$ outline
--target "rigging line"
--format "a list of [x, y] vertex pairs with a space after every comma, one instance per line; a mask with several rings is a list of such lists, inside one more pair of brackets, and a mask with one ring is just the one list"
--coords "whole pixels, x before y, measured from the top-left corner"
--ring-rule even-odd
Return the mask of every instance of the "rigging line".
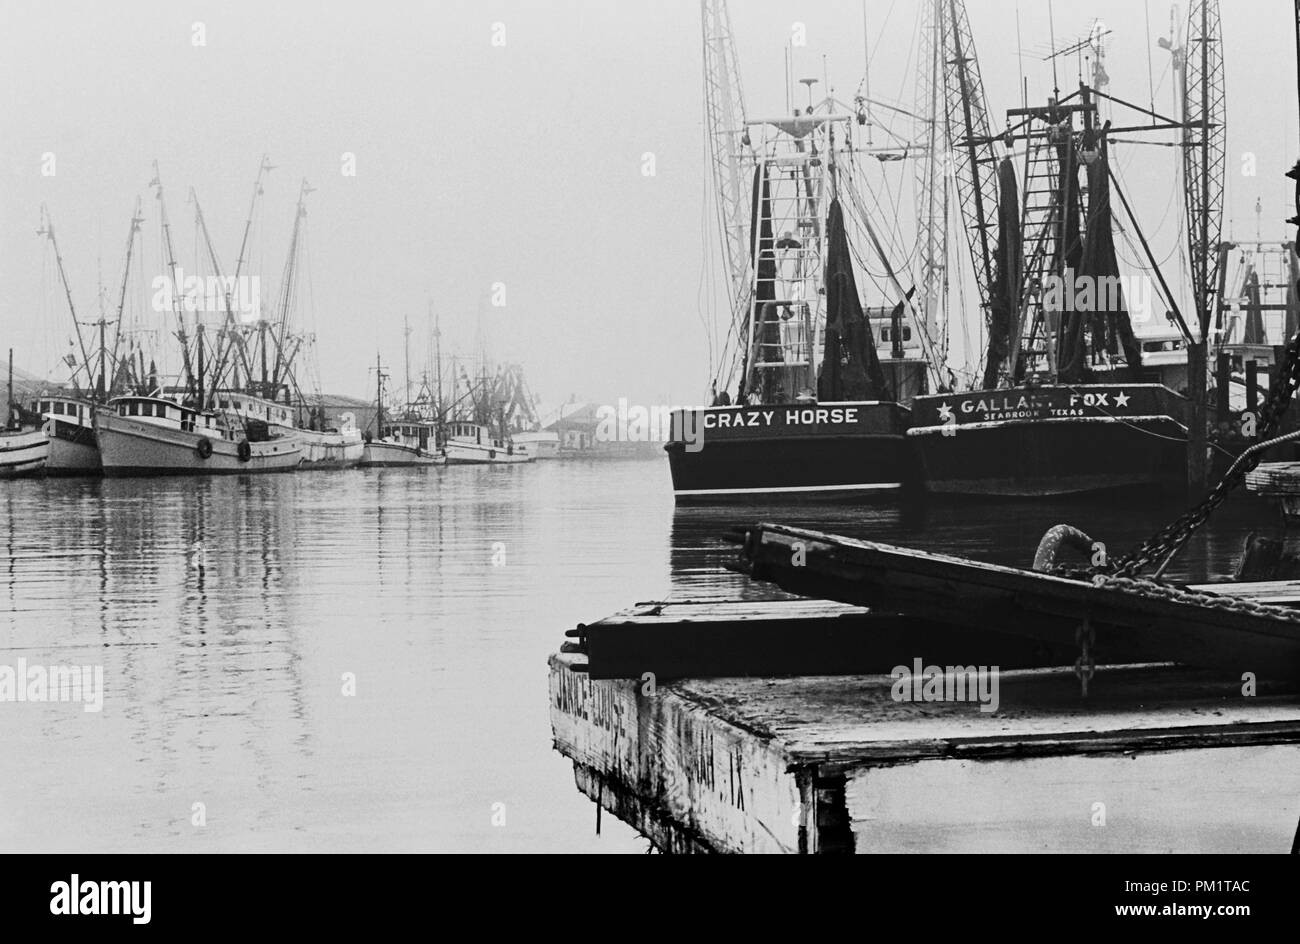
[[1020, 16], [1020, 7], [1019, 0], [1017, 0], [1015, 11], [1016, 17], [1017, 57], [1018, 64], [1019, 84], [1022, 97], [1022, 107], [1027, 108], [1027, 89], [1025, 81]]
[[[708, 304], [705, 300], [706, 276], [710, 266], [711, 254], [708, 248], [709, 239], [708, 210], [710, 185], [708, 180], [702, 182], [703, 196], [700, 213], [701, 253], [700, 277], [697, 289], [697, 312], [705, 334], [710, 379], [714, 377], [713, 346], [713, 334], [716, 324], [716, 310], [710, 305], [709, 317], [706, 318], [705, 308]], [[710, 159], [707, 132], [704, 141], [704, 155], [706, 168]], [[706, 177], [713, 176], [707, 173]]]

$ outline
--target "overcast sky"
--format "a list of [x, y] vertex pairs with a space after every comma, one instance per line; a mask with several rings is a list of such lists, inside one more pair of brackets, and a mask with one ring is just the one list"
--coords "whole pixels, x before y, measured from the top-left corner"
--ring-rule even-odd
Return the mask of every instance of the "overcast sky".
[[[714, 308], [722, 288], [702, 276], [716, 271], [718, 250], [706, 226], [700, 13], [696, 0], [372, 3], [0, 2], [0, 168], [0, 329], [21, 367], [54, 378], [71, 324], [38, 229], [40, 204], [50, 206], [82, 319], [93, 319], [98, 278], [116, 282], [133, 200], [143, 196], [145, 281], [162, 272], [156, 204], [146, 186], [159, 160], [182, 265], [194, 259], [194, 224], [185, 196], [195, 186], [224, 264], [233, 269], [257, 163], [265, 151], [277, 167], [267, 180], [250, 264], [269, 298], [280, 281], [300, 178], [310, 180], [307, 269], [311, 290], [300, 310], [317, 334], [322, 384], [328, 391], [366, 395], [376, 350], [401, 373], [404, 317], [412, 323], [412, 361], [423, 362], [429, 299], [440, 312], [447, 349], [473, 353], [480, 318], [492, 358], [522, 361], [534, 388], [547, 400], [697, 401], [707, 385], [709, 364], [702, 317]], [[1254, 238], [1256, 197], [1264, 200], [1264, 237], [1281, 238], [1290, 210], [1283, 172], [1298, 155], [1292, 5], [1284, 0], [1235, 0], [1222, 11], [1229, 108], [1228, 209], [1238, 238]], [[733, 2], [731, 11], [749, 111], [763, 115], [784, 111], [783, 52], [796, 21], [806, 28], [807, 45], [796, 50], [795, 73], [829, 77], [837, 95], [851, 98], [864, 72], [863, 4], [850, 2]], [[1169, 32], [1169, 5], [1109, 0], [1054, 5], [1057, 43], [1085, 34], [1097, 16], [1110, 28], [1107, 66], [1115, 95], [1146, 105], [1149, 61], [1158, 111], [1173, 109], [1168, 54], [1154, 44]], [[1034, 100], [1048, 92], [1052, 75], [1035, 51], [1049, 44], [1048, 6], [1041, 1], [971, 0], [968, 7], [993, 114], [1018, 104], [1021, 62]], [[872, 95], [911, 106], [918, 0], [871, 0], [866, 6]], [[1124, 151], [1123, 171], [1162, 255], [1176, 244], [1179, 213], [1172, 147]], [[1074, 86], [1077, 60], [1059, 66], [1062, 88]], [[1242, 176], [1242, 154], [1257, 155], [1256, 178]], [[491, 305], [494, 282], [505, 284], [505, 306]], [[355, 177], [343, 174], [344, 153], [355, 155]], [[654, 176], [643, 174], [644, 153], [654, 154]], [[198, 23], [206, 45], [193, 44]]]

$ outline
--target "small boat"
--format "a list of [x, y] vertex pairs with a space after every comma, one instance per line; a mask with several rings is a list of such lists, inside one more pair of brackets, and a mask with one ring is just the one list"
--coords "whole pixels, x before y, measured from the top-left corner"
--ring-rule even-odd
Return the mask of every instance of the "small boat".
[[43, 419], [43, 430], [50, 442], [46, 473], [53, 475], [99, 475], [103, 470], [94, 425], [95, 403], [86, 399], [56, 394], [39, 396], [31, 405], [31, 410]]
[[536, 459], [547, 459], [559, 457], [560, 448], [560, 440], [557, 433], [544, 431], [526, 432], [513, 433], [511, 437], [517, 451], [522, 451], [531, 455]]
[[355, 467], [361, 463], [364, 457], [365, 443], [361, 433], [355, 427], [346, 425], [340, 428], [323, 430], [300, 429], [296, 431], [303, 443], [304, 458], [300, 469], [304, 471], [315, 469], [342, 469]]
[[32, 428], [23, 422], [23, 415], [13, 398], [13, 353], [11, 348], [9, 352], [8, 395], [8, 414], [6, 426], [0, 433], [0, 477], [7, 478], [42, 472], [48, 458], [50, 442], [42, 428]]
[[517, 448], [511, 439], [494, 437], [491, 430], [481, 424], [457, 421], [448, 425], [446, 440], [443, 447], [448, 465], [514, 464], [534, 461], [534, 455], [523, 448]]
[[364, 434], [362, 456], [359, 465], [364, 468], [405, 467], [423, 467], [445, 465], [448, 461], [444, 452], [437, 447], [438, 437], [436, 424], [422, 419], [408, 418], [395, 422], [386, 422], [384, 404], [384, 382], [386, 378], [381, 359], [376, 358], [376, 409], [375, 426], [378, 436], [368, 431]]
[[384, 427], [382, 437], [374, 440], [369, 433], [363, 442], [362, 458], [359, 464], [363, 467], [412, 467], [445, 465], [449, 460], [443, 451], [436, 449], [436, 429], [433, 424], [421, 421], [407, 421]]
[[43, 472], [48, 457], [50, 443], [43, 430], [7, 429], [0, 433], [0, 477], [7, 478]]
[[105, 475], [116, 476], [160, 474], [239, 474], [294, 471], [304, 457], [301, 439], [295, 434], [275, 433], [273, 427], [263, 420], [241, 420], [228, 413], [199, 411], [166, 398], [134, 395], [113, 398], [105, 408], [96, 412], [94, 423]]
[[351, 468], [361, 463], [365, 444], [361, 432], [357, 430], [350, 414], [346, 414], [340, 429], [313, 429], [295, 426], [295, 410], [289, 406], [237, 391], [220, 391], [216, 403], [219, 411], [235, 417], [240, 424], [261, 422], [268, 425], [272, 435], [297, 437], [301, 444], [303, 458], [299, 470]]

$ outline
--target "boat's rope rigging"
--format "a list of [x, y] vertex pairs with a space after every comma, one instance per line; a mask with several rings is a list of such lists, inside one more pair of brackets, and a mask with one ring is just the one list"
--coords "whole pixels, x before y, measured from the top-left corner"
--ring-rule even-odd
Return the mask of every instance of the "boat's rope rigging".
[[[1300, 331], [1290, 339], [1278, 372], [1277, 383], [1270, 387], [1257, 424], [1261, 442], [1242, 453], [1205, 498], [1168, 525], [1158, 531], [1135, 549], [1099, 568], [1062, 574], [1090, 578], [1099, 575], [1134, 578], [1142, 571], [1158, 561], [1167, 562], [1209, 518], [1213, 513], [1259, 464], [1266, 449], [1275, 444], [1293, 438], [1295, 434], [1274, 439], [1273, 434], [1288, 410], [1296, 390], [1300, 385]], [[1300, 219], [1300, 178], [1296, 186], [1296, 213]]]
[[[705, 172], [701, 178], [702, 196], [700, 208], [701, 262], [696, 301], [697, 311], [705, 337], [708, 372], [707, 376], [714, 382], [718, 380], [717, 372], [721, 369], [723, 360], [715, 361], [717, 310], [711, 288], [717, 284], [716, 271], [713, 265], [713, 253], [709, 251], [711, 233], [709, 223], [711, 201], [717, 199], [716, 195], [711, 196], [711, 176], [709, 172], [710, 152], [709, 136], [707, 132], [701, 138], [703, 150], [701, 165]], [[728, 324], [728, 339], [735, 328], [735, 324]], [[728, 285], [728, 298], [735, 288]], [[724, 347], [721, 358], [726, 359], [727, 352]], [[721, 239], [725, 239], [725, 234], [718, 234]]]

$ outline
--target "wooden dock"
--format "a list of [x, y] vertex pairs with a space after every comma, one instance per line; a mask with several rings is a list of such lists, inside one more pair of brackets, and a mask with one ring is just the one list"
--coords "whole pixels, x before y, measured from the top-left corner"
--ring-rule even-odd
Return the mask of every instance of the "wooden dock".
[[[973, 632], [961, 626], [822, 600], [790, 598], [784, 599], [679, 600], [641, 603], [592, 624], [582, 624], [565, 634], [574, 640], [564, 650], [586, 655], [585, 669], [594, 679], [639, 678], [650, 672], [659, 680], [689, 678], [881, 674], [923, 652], [930, 660], [951, 664], [996, 664], [1007, 670], [1073, 664], [1078, 647], [996, 632]], [[1144, 655], [1117, 642], [1099, 655], [1099, 661], [1130, 662]]]
[[1071, 645], [1086, 626], [1096, 655], [1117, 650], [1150, 661], [1170, 661], [1292, 681], [1300, 676], [1300, 581], [1229, 582], [1183, 587], [1104, 577], [1090, 582], [775, 524], [760, 524], [746, 530], [734, 568], [788, 592], [849, 604], [868, 606], [983, 633], [997, 630], [1060, 646]]
[[1085, 704], [1069, 669], [1041, 669], [1000, 673], [998, 711], [988, 713], [972, 702], [894, 700], [894, 680], [887, 675], [691, 680], [650, 685], [641, 679], [592, 679], [582, 654], [564, 653], [550, 658], [550, 706], [555, 747], [574, 764], [577, 788], [646, 836], [661, 850], [676, 852], [1289, 852], [1300, 820], [1300, 706], [1298, 686], [1264, 682], [1253, 696], [1243, 695], [1243, 680], [1236, 673], [1150, 665], [1099, 669], [1093, 694]]

